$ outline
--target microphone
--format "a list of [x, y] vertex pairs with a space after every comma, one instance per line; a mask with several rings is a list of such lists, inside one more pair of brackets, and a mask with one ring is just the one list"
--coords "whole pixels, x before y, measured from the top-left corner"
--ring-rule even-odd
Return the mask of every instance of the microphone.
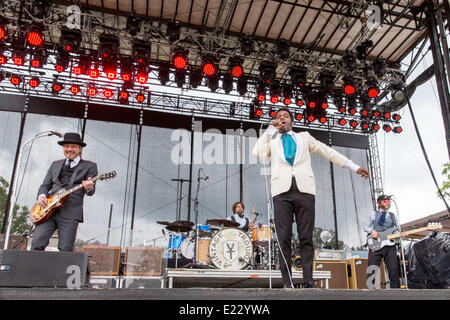
[[205, 176], [205, 181], [209, 181], [209, 183], [212, 183], [212, 179], [207, 175], [203, 168], [201, 168], [202, 171]]
[[55, 131], [50, 131], [49, 136], [54, 135], [56, 135], [61, 138], [63, 137], [63, 134], [59, 132]]
[[253, 214], [258, 216], [261, 215], [261, 214], [257, 212], [253, 212]]

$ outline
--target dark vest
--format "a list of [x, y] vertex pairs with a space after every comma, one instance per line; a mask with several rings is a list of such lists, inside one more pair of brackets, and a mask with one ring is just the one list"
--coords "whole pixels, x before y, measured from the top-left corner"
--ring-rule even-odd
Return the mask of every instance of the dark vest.
[[67, 187], [69, 183], [74, 172], [78, 165], [72, 168], [71, 169], [69, 165], [65, 165], [65, 163], [62, 167], [60, 174], [58, 178], [61, 183], [64, 187]]
[[[240, 228], [245, 232], [247, 232], [249, 228], [249, 220], [250, 219], [246, 218], [245, 217], [246, 223], [244, 226], [245, 227]], [[233, 214], [231, 217], [231, 220], [234, 222], [236, 222], [236, 220]]]

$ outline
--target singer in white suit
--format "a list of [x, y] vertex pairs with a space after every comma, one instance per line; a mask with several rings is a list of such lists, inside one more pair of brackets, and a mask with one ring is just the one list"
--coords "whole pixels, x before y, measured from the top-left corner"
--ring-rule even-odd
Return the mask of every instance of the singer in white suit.
[[314, 287], [312, 273], [314, 250], [312, 238], [314, 225], [315, 211], [315, 196], [316, 192], [314, 175], [311, 164], [311, 153], [321, 156], [341, 167], [347, 168], [368, 179], [369, 174], [367, 169], [360, 167], [338, 152], [312, 137], [307, 131], [296, 133], [292, 131], [293, 117], [288, 108], [280, 108], [277, 112], [276, 119], [271, 121], [267, 130], [259, 138], [252, 151], [254, 155], [265, 161], [271, 161], [271, 192], [274, 208], [275, 227], [281, 250], [280, 265], [284, 288], [290, 288], [294, 287], [291, 274], [291, 248], [292, 226], [295, 216], [300, 243], [300, 254], [302, 259], [303, 281], [303, 287], [309, 288]]

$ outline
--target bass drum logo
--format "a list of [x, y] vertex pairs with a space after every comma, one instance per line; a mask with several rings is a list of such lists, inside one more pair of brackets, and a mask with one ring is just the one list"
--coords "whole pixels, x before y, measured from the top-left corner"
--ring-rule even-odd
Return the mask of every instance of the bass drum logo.
[[220, 269], [227, 270], [239, 270], [245, 268], [250, 262], [252, 258], [253, 246], [250, 237], [244, 232], [235, 228], [224, 228], [216, 233], [212, 238], [209, 250], [210, 258], [213, 265]]

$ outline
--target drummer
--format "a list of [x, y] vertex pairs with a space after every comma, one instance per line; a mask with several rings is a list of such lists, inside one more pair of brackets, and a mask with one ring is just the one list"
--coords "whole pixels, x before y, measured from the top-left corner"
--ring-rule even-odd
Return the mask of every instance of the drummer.
[[234, 203], [232, 207], [233, 213], [234, 214], [226, 219], [231, 221], [236, 222], [240, 224], [238, 228], [239, 228], [245, 232], [246, 232], [251, 228], [254, 226], [254, 222], [249, 220], [249, 219], [244, 216], [244, 211], [245, 207], [243, 203], [239, 201], [235, 203]]

